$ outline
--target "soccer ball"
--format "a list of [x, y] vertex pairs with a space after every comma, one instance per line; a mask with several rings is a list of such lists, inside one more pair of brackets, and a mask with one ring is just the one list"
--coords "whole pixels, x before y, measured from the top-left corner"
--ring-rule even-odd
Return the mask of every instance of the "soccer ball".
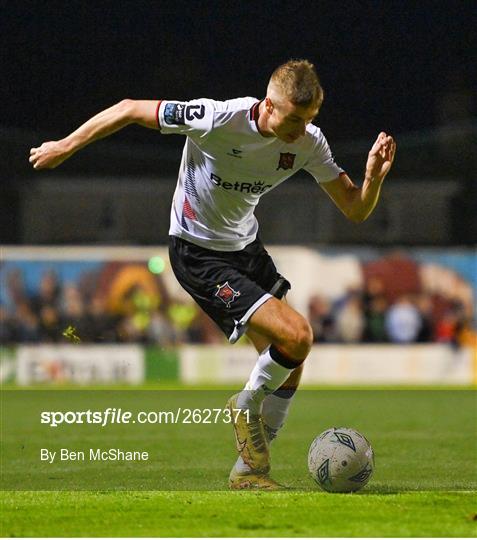
[[310, 447], [308, 455], [308, 468], [311, 475], [321, 488], [330, 492], [351, 492], [359, 490], [367, 484], [374, 470], [374, 453], [367, 439], [355, 430], [348, 428], [330, 428], [315, 438]]

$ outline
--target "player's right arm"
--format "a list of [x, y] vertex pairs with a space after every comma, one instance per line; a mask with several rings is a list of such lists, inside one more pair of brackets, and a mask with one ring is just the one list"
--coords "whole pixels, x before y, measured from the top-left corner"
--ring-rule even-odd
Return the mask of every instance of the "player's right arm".
[[94, 116], [65, 138], [57, 141], [50, 141], [30, 150], [30, 161], [35, 169], [55, 168], [83, 147], [97, 140], [108, 136], [130, 124], [135, 123], [151, 129], [159, 129], [157, 118], [158, 100], [136, 100], [126, 99]]

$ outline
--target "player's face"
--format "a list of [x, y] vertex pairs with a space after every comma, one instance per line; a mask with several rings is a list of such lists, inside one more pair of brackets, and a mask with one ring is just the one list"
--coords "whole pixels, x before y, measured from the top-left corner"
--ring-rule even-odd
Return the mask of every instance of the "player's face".
[[279, 103], [273, 104], [269, 111], [269, 115], [268, 126], [277, 138], [287, 143], [293, 143], [305, 134], [307, 125], [315, 118], [318, 113], [319, 109], [314, 105], [306, 107], [295, 105], [288, 100], [284, 100]]

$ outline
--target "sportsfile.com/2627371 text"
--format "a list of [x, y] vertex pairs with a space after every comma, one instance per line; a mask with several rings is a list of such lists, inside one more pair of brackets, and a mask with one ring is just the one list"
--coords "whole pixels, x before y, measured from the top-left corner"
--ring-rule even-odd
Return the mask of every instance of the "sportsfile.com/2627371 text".
[[185, 408], [179, 407], [174, 410], [160, 411], [145, 411], [133, 412], [119, 408], [108, 408], [104, 410], [64, 411], [41, 411], [40, 416], [40, 423], [53, 427], [57, 427], [63, 424], [71, 425], [82, 424], [94, 424], [102, 427], [115, 424], [212, 424], [223, 423], [228, 424], [234, 422], [240, 414], [244, 414], [248, 424], [250, 411], [246, 409], [202, 408]]

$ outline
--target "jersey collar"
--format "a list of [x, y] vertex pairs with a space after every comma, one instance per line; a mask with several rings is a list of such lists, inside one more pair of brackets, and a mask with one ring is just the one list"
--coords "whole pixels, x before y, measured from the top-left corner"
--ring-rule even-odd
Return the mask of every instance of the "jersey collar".
[[249, 111], [249, 119], [252, 130], [260, 135], [265, 138], [263, 134], [261, 133], [258, 125], [258, 121], [260, 113], [259, 111], [260, 105], [263, 101], [264, 100], [260, 100], [253, 104]]

